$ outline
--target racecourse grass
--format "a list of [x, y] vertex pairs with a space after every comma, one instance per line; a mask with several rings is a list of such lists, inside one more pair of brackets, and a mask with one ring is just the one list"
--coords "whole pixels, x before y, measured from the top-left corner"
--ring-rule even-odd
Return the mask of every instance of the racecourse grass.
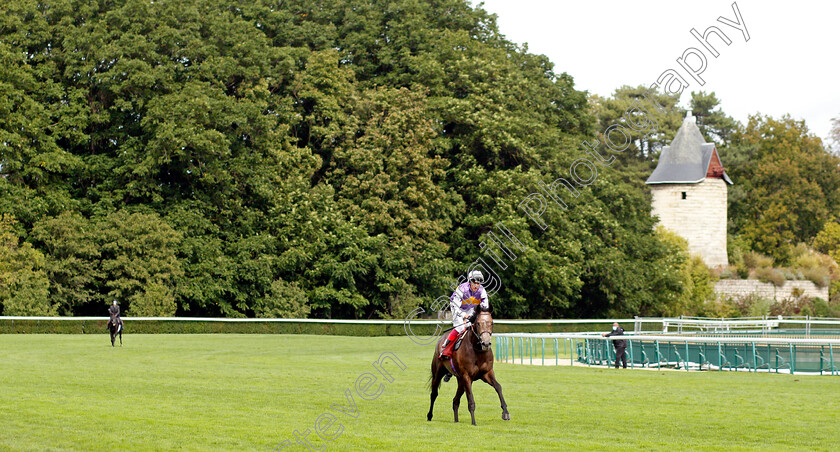
[[[480, 382], [475, 385], [477, 427], [470, 426], [466, 398], [461, 402], [461, 424], [453, 424], [452, 403], [455, 381], [443, 384], [432, 422], [425, 421], [429, 398], [426, 386], [431, 350], [404, 337], [357, 337], [281, 335], [125, 335], [123, 348], [111, 348], [107, 335], [0, 335], [0, 450], [271, 450], [287, 439], [293, 443], [283, 451], [308, 450], [296, 442], [294, 431], [309, 433], [312, 448], [327, 450], [522, 450], [836, 450], [840, 441], [840, 379], [834, 376], [799, 376], [727, 372], [681, 372], [496, 364], [497, 375], [504, 388], [512, 420], [502, 422], [498, 399], [492, 388]], [[383, 352], [393, 352], [407, 366], [404, 371], [389, 363], [384, 366], [395, 378], [390, 383], [379, 377], [385, 389], [376, 400], [362, 400], [354, 386], [361, 373], [379, 374], [371, 365]], [[325, 431], [329, 434], [342, 433], [329, 442], [318, 439], [312, 429], [321, 413], [334, 414], [339, 422]], [[358, 412], [356, 419], [330, 408], [332, 404], [347, 405], [345, 390], [351, 390]]]

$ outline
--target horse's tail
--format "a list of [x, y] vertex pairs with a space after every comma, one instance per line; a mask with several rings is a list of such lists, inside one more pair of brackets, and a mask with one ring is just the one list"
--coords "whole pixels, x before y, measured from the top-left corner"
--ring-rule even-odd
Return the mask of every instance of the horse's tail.
[[[427, 381], [426, 388], [431, 391], [432, 389], [432, 384], [435, 380], [435, 374], [438, 372], [439, 368], [442, 364], [438, 357], [438, 352], [439, 342], [435, 348], [435, 352], [433, 356], [432, 364], [430, 367], [430, 373]], [[437, 379], [436, 388], [434, 389], [438, 389], [441, 383], [441, 379]]]

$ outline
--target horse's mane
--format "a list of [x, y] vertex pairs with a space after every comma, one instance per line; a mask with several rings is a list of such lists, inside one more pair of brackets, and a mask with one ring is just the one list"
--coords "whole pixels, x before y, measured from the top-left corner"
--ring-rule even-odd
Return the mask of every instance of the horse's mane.
[[481, 313], [486, 312], [492, 316], [492, 308], [486, 308], [488, 309], [483, 308], [480, 304], [474, 309], [473, 315], [469, 318], [470, 323], [475, 323], [478, 317]]

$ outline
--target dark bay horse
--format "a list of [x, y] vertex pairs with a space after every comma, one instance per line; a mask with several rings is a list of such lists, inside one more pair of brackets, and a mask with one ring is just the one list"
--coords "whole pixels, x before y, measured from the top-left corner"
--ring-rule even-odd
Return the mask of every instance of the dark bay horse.
[[118, 320], [117, 316], [111, 316], [108, 326], [109, 326], [111, 342], [112, 342], [112, 347], [115, 346], [115, 339], [118, 334], [119, 336], [120, 344], [122, 347], [122, 333], [123, 327], [122, 322]]
[[431, 401], [427, 419], [431, 421], [433, 414], [434, 403], [439, 391], [439, 387], [444, 376], [449, 372], [457, 377], [458, 387], [456, 394], [453, 400], [454, 421], [459, 423], [458, 414], [461, 396], [466, 392], [472, 425], [476, 425], [474, 412], [475, 408], [475, 403], [472, 390], [472, 383], [479, 379], [485, 381], [495, 389], [499, 397], [501, 404], [503, 420], [511, 420], [502, 392], [501, 386], [495, 377], [493, 366], [494, 359], [491, 344], [493, 322], [490, 312], [482, 311], [478, 306], [471, 322], [472, 326], [466, 331], [460, 348], [453, 352], [452, 361], [455, 368], [453, 369], [449, 359], [443, 359], [439, 358], [442, 343], [446, 336], [441, 337], [437, 344], [431, 366]]

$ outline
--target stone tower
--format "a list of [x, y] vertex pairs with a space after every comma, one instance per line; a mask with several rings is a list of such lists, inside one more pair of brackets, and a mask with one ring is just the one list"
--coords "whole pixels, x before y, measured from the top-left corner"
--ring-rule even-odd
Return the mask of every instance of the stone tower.
[[733, 184], [725, 172], [713, 143], [706, 143], [696, 123], [696, 119], [689, 111], [670, 146], [666, 146], [662, 151], [656, 168], [646, 182], [652, 190], [652, 214], [659, 217], [661, 225], [686, 239], [691, 253], [699, 255], [709, 267], [728, 266], [727, 249], [727, 184]]

